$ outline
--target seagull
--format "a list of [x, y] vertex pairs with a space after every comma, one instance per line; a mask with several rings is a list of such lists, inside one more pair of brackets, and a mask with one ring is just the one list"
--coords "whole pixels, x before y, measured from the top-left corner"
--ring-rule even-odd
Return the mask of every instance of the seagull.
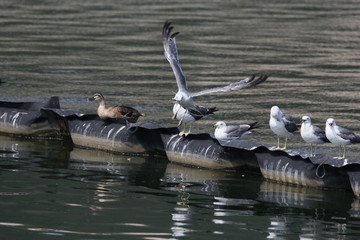
[[[277, 136], [278, 143], [276, 149], [286, 150], [287, 140], [287, 138], [292, 137], [295, 135], [292, 133], [299, 129], [298, 128], [295, 122], [291, 116], [287, 114], [285, 114], [280, 110], [278, 106], [273, 106], [271, 109], [269, 125], [271, 129]], [[280, 148], [280, 137], [285, 137], [285, 143], [283, 148]]]
[[[360, 135], [358, 135], [345, 128], [338, 126], [333, 118], [328, 118], [326, 122], [326, 126], [325, 130], [326, 136], [329, 140], [332, 143], [336, 145], [340, 146], [340, 153], [338, 158], [340, 159], [344, 159], [345, 158], [346, 148], [345, 150], [346, 145], [360, 143]], [[341, 150], [343, 147], [343, 153], [341, 157]]]
[[164, 54], [166, 58], [170, 64], [175, 76], [177, 84], [178, 91], [172, 100], [178, 103], [185, 109], [188, 111], [197, 112], [198, 116], [203, 114], [199, 110], [199, 106], [195, 102], [193, 98], [195, 97], [213, 93], [226, 92], [247, 88], [254, 86], [263, 82], [267, 79], [267, 75], [261, 75], [260, 77], [256, 78], [253, 76], [228, 85], [223, 87], [219, 87], [207, 89], [197, 92], [190, 92], [187, 87], [187, 82], [184, 74], [180, 66], [179, 61], [177, 48], [176, 43], [176, 37], [180, 32], [171, 33], [173, 28], [170, 22], [166, 21], [163, 26], [162, 33], [163, 44], [164, 50]]
[[249, 131], [251, 130], [257, 127], [258, 126], [254, 126], [258, 123], [256, 122], [250, 124], [236, 125], [229, 125], [227, 126], [225, 122], [221, 121], [219, 121], [213, 126], [216, 127], [214, 135], [217, 140], [231, 140], [236, 139], [240, 140], [243, 137], [253, 132]]
[[[174, 106], [173, 107], [173, 119], [175, 119], [179, 120], [178, 126], [179, 126], [183, 125], [183, 129], [184, 130], [179, 133], [180, 136], [187, 136], [189, 133], [190, 135], [192, 123], [202, 118], [207, 115], [212, 114], [218, 110], [214, 107], [212, 108], [208, 108], [201, 106], [197, 106], [197, 111], [187, 110], [182, 107], [179, 103], [175, 102]], [[185, 132], [186, 128], [186, 123], [190, 123], [190, 126], [188, 132]]]
[[326, 137], [325, 131], [318, 127], [312, 124], [312, 119], [308, 116], [303, 116], [302, 119], [302, 123], [300, 131], [301, 136], [305, 142], [310, 143], [310, 156], [316, 156], [316, 145], [319, 144], [323, 144], [326, 142], [330, 142]]

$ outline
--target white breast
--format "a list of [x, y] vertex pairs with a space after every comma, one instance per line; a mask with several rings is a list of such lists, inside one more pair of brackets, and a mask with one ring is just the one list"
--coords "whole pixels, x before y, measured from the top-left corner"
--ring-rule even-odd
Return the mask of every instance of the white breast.
[[326, 129], [325, 130], [326, 136], [330, 142], [337, 145], [344, 146], [350, 144], [350, 140], [346, 140], [341, 138], [338, 134], [338, 133], [337, 129], [329, 127], [330, 126], [326, 125]]
[[182, 107], [181, 106], [180, 104], [176, 103], [175, 103], [173, 107], [173, 113], [176, 117], [176, 119], [180, 121], [182, 118], [183, 120], [183, 122], [194, 122], [195, 120], [194, 116], [193, 118], [188, 112], [187, 114], [187, 110]]
[[218, 127], [218, 128], [215, 129], [214, 135], [216, 139], [227, 139], [227, 135], [223, 130], [223, 129]]
[[286, 130], [284, 122], [280, 121], [277, 121], [275, 118], [271, 117], [269, 123], [269, 125], [272, 131], [277, 135], [278, 135], [282, 137], [291, 137], [294, 135]]
[[323, 143], [323, 141], [317, 137], [314, 133], [313, 125], [305, 124], [303, 123], [301, 127], [300, 132], [301, 136], [305, 142], [313, 144], [319, 144]]

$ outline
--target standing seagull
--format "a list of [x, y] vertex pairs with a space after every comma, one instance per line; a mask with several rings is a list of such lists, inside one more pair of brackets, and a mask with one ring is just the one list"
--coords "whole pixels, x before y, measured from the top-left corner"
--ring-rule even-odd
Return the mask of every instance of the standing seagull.
[[251, 133], [251, 130], [257, 127], [258, 126], [254, 126], [258, 123], [256, 122], [250, 124], [236, 125], [229, 125], [227, 126], [224, 121], [219, 121], [213, 126], [216, 127], [214, 134], [216, 139], [221, 140], [228, 140], [239, 139], [239, 140], [243, 137]]
[[319, 144], [323, 144], [326, 142], [330, 142], [326, 137], [325, 131], [318, 127], [312, 124], [312, 119], [308, 116], [303, 116], [302, 119], [302, 123], [300, 131], [301, 136], [305, 142], [310, 143], [310, 156], [316, 156], [316, 145]]
[[[179, 134], [180, 136], [184, 135], [187, 136], [191, 131], [192, 122], [199, 120], [205, 116], [205, 115], [212, 114], [218, 110], [214, 107], [209, 109], [205, 107], [201, 106], [197, 106], [197, 111], [188, 110], [184, 109], [181, 105], [176, 102], [175, 103], [173, 107], [173, 119], [175, 119], [179, 120], [179, 122], [178, 126], [179, 126], [183, 125], [183, 129]], [[190, 123], [190, 126], [188, 132], [185, 132], [186, 128], [186, 123]]]
[[[269, 125], [271, 129], [277, 136], [278, 143], [276, 148], [274, 149], [282, 149], [282, 150], [286, 149], [287, 142], [287, 138], [292, 137], [295, 135], [292, 133], [299, 129], [298, 128], [295, 122], [291, 116], [287, 114], [285, 114], [280, 110], [278, 106], [273, 106], [271, 109]], [[283, 148], [280, 148], [280, 137], [285, 137], [285, 143]]]
[[[336, 145], [341, 146], [340, 147], [339, 159], [343, 159], [345, 158], [346, 148], [345, 150], [346, 145], [360, 143], [360, 136], [343, 127], [337, 126], [335, 120], [332, 118], [328, 118], [326, 122], [326, 129], [325, 127], [326, 136], [330, 141], [332, 143]], [[343, 153], [341, 157], [341, 150], [343, 147]]]
[[254, 86], [263, 82], [267, 79], [267, 75], [262, 75], [258, 78], [255, 79], [255, 76], [250, 77], [231, 84], [223, 87], [219, 87], [215, 88], [207, 89], [197, 92], [189, 92], [187, 86], [186, 78], [180, 66], [179, 61], [178, 54], [175, 37], [179, 34], [179, 32], [171, 33], [173, 27], [170, 22], [166, 21], [163, 26], [162, 33], [164, 52], [166, 58], [170, 64], [175, 76], [178, 88], [178, 91], [172, 100], [176, 101], [178, 103], [185, 109], [189, 111], [197, 112], [197, 114], [202, 115], [201, 111], [199, 111], [199, 106], [194, 103], [193, 97], [201, 96], [203, 95], [221, 92], [225, 92], [247, 88]]

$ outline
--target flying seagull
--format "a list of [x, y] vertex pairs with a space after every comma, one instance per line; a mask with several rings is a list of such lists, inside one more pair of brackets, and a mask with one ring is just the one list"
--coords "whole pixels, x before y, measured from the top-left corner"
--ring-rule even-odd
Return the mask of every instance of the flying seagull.
[[[287, 141], [287, 139], [295, 135], [292, 133], [299, 129], [298, 128], [295, 122], [291, 116], [287, 114], [285, 114], [280, 110], [278, 106], [274, 106], [271, 108], [269, 125], [271, 129], [277, 136], [278, 143], [276, 148], [274, 149], [282, 149], [282, 150], [286, 149]], [[285, 143], [283, 148], [280, 148], [280, 137], [284, 137], [285, 139]]]
[[[201, 106], [197, 105], [197, 109], [196, 111], [184, 109], [179, 103], [175, 102], [173, 108], [173, 119], [175, 119], [179, 120], [179, 126], [183, 125], [183, 129], [179, 134], [180, 136], [184, 135], [187, 136], [191, 131], [192, 123], [199, 120], [205, 116], [213, 113], [218, 110], [214, 107], [212, 108], [208, 108]], [[185, 133], [186, 127], [186, 123], [190, 124], [189, 130]]]
[[219, 87], [207, 89], [197, 92], [190, 92], [187, 87], [187, 84], [185, 76], [180, 66], [179, 61], [177, 48], [176, 43], [176, 37], [180, 32], [171, 33], [173, 28], [170, 22], [166, 21], [164, 24], [162, 31], [163, 44], [164, 50], [164, 54], [171, 66], [175, 76], [178, 88], [178, 92], [177, 92], [172, 100], [176, 101], [178, 103], [185, 109], [189, 111], [197, 112], [197, 114], [202, 115], [202, 114], [199, 110], [199, 106], [195, 103], [193, 98], [199, 96], [216, 93], [223, 92], [227, 92], [247, 88], [254, 86], [263, 82], [267, 79], [267, 75], [261, 75], [260, 77], [256, 78], [253, 76], [228, 85], [223, 87]]
[[256, 122], [250, 124], [234, 125], [226, 125], [226, 123], [222, 121], [219, 121], [213, 126], [216, 127], [214, 134], [216, 139], [221, 140], [231, 140], [236, 139], [240, 140], [243, 137], [251, 133], [251, 130], [257, 127], [256, 124], [258, 123]]
[[327, 142], [330, 142], [326, 137], [325, 131], [322, 129], [312, 124], [312, 119], [308, 116], [303, 116], [302, 119], [302, 123], [300, 131], [301, 136], [305, 142], [310, 143], [310, 156], [316, 156], [316, 146], [319, 144], [323, 144]]
[[[333, 118], [328, 118], [326, 122], [326, 125], [325, 130], [326, 136], [330, 142], [336, 145], [340, 146], [340, 153], [338, 158], [340, 159], [344, 159], [345, 158], [346, 148], [345, 150], [346, 145], [360, 143], [360, 135], [358, 135], [345, 128], [338, 126]], [[343, 153], [341, 156], [341, 149], [343, 149]]]

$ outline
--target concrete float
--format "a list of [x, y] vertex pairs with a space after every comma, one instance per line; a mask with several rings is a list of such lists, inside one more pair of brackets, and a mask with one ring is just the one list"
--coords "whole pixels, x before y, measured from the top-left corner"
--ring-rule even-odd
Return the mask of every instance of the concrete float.
[[360, 198], [360, 163], [354, 159], [341, 160], [322, 155], [311, 157], [300, 151], [291, 151], [273, 150], [273, 147], [249, 141], [219, 141], [213, 138], [208, 134], [190, 134], [186, 136], [178, 136], [179, 130], [175, 128], [167, 128], [151, 123], [141, 123], [131, 124], [122, 119], [112, 119], [104, 121], [100, 119], [95, 115], [81, 114], [61, 109], [57, 97], [53, 97], [43, 103], [36, 103], [26, 102], [22, 103], [6, 102], [0, 102], [0, 133], [30, 137], [39, 137], [70, 136], [73, 144], [81, 147], [97, 149], [120, 153], [149, 155], [150, 154], [165, 154], [170, 162], [203, 168], [214, 169], [235, 169], [247, 166], [260, 172], [264, 178], [277, 182], [311, 187], [352, 189], [356, 196]]

